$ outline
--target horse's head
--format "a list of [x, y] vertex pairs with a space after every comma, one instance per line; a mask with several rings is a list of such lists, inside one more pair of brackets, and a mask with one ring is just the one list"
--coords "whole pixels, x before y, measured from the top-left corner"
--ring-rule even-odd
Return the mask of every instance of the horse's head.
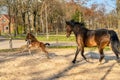
[[69, 37], [71, 34], [73, 30], [74, 24], [72, 20], [70, 21], [66, 21], [66, 37]]
[[37, 39], [30, 33], [27, 33], [27, 35], [25, 39], [26, 41], [31, 40], [32, 41]]

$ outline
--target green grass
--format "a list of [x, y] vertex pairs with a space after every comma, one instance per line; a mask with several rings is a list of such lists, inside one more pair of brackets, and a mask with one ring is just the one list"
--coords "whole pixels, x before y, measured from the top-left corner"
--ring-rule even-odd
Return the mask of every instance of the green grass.
[[14, 39], [18, 39], [25, 40], [26, 34], [20, 34], [14, 37], [12, 38]]
[[[73, 35], [68, 38], [67, 39], [66, 35], [57, 35], [59, 36], [53, 35], [49, 35], [48, 40], [46, 36], [47, 35], [38, 35], [36, 38], [40, 41], [67, 41], [65, 42], [70, 41], [75, 41], [75, 37]], [[14, 39], [25, 39], [25, 35], [19, 35], [13, 38]]]
[[37, 37], [38, 40], [43, 41], [75, 41], [75, 37], [74, 36], [70, 36], [68, 39], [65, 35], [58, 35], [60, 36], [53, 35], [49, 36], [48, 40], [46, 37], [47, 36], [41, 36]]
[[[40, 41], [67, 41], [65, 42], [70, 41], [75, 41], [75, 36], [71, 35], [68, 39], [66, 36], [67, 35], [57, 35], [59, 36], [55, 35], [49, 35], [48, 39], [46, 36], [47, 35], [38, 35], [36, 38]], [[12, 38], [14, 39], [20, 39], [25, 40], [26, 35], [24, 34], [25, 35], [21, 34], [23, 35], [18, 35], [15, 37]], [[7, 38], [8, 38], [10, 37], [3, 35]]]
[[14, 49], [0, 49], [0, 52], [13, 52], [21, 50], [18, 48], [12, 48]]

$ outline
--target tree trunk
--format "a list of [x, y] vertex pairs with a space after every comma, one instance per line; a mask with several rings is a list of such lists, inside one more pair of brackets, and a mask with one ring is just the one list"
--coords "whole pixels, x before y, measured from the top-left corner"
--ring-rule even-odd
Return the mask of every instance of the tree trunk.
[[26, 23], [26, 19], [25, 21], [26, 16], [24, 15], [27, 13], [23, 12], [22, 14], [23, 26], [23, 33], [26, 34], [26, 24], [25, 26]]
[[11, 36], [11, 10], [9, 5], [8, 16], [9, 14], [9, 25], [8, 23], [9, 27], [9, 33]]
[[118, 21], [118, 32], [120, 38], [120, 0], [116, 0], [117, 7], [117, 11]]
[[31, 32], [31, 25], [30, 16], [30, 12], [27, 12], [28, 20], [28, 32], [32, 33]]
[[9, 45], [10, 49], [12, 49], [12, 40], [11, 27], [11, 9], [12, 11], [10, 3], [8, 9], [9, 21], [8, 25], [9, 27], [9, 38], [10, 36]]
[[34, 24], [35, 33], [37, 34], [37, 28], [36, 23], [37, 19], [36, 21], [37, 17], [36, 19], [37, 15], [37, 12], [35, 10], [33, 14], [34, 14], [34, 20], [33, 24]]
[[15, 12], [14, 19], [15, 24], [14, 22], [14, 35], [15, 37], [18, 33], [19, 35], [18, 26], [17, 16], [18, 14], [18, 10], [16, 8]]
[[48, 30], [48, 19], [47, 21], [48, 16], [47, 9], [47, 5], [45, 5], [45, 13], [46, 25], [46, 35], [47, 41], [49, 39]]
[[45, 30], [44, 26], [45, 26], [43, 22], [42, 15], [41, 13], [41, 24], [42, 28], [41, 26], [43, 35], [45, 32], [45, 31], [44, 28]]

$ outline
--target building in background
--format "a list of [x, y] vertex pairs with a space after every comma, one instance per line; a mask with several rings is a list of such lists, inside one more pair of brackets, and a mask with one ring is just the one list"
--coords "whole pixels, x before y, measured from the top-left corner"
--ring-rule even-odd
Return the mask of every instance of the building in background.
[[[0, 34], [3, 33], [8, 33], [9, 31], [9, 16], [6, 14], [0, 14]], [[10, 29], [12, 33], [14, 29], [14, 18], [12, 18], [11, 22], [12, 20], [11, 29]]]

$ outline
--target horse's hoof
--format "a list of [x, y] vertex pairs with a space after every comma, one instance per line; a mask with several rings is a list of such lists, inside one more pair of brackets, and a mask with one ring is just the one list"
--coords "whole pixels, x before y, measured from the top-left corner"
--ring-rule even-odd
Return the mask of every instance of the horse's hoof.
[[97, 64], [100, 65], [102, 65], [102, 63]]
[[98, 66], [99, 65], [105, 64], [103, 62], [99, 62]]
[[87, 59], [85, 59], [86, 62], [91, 62]]
[[86, 60], [86, 62], [90, 63], [94, 63], [90, 61], [91, 60]]
[[74, 60], [72, 62], [74, 65], [76, 61]]

